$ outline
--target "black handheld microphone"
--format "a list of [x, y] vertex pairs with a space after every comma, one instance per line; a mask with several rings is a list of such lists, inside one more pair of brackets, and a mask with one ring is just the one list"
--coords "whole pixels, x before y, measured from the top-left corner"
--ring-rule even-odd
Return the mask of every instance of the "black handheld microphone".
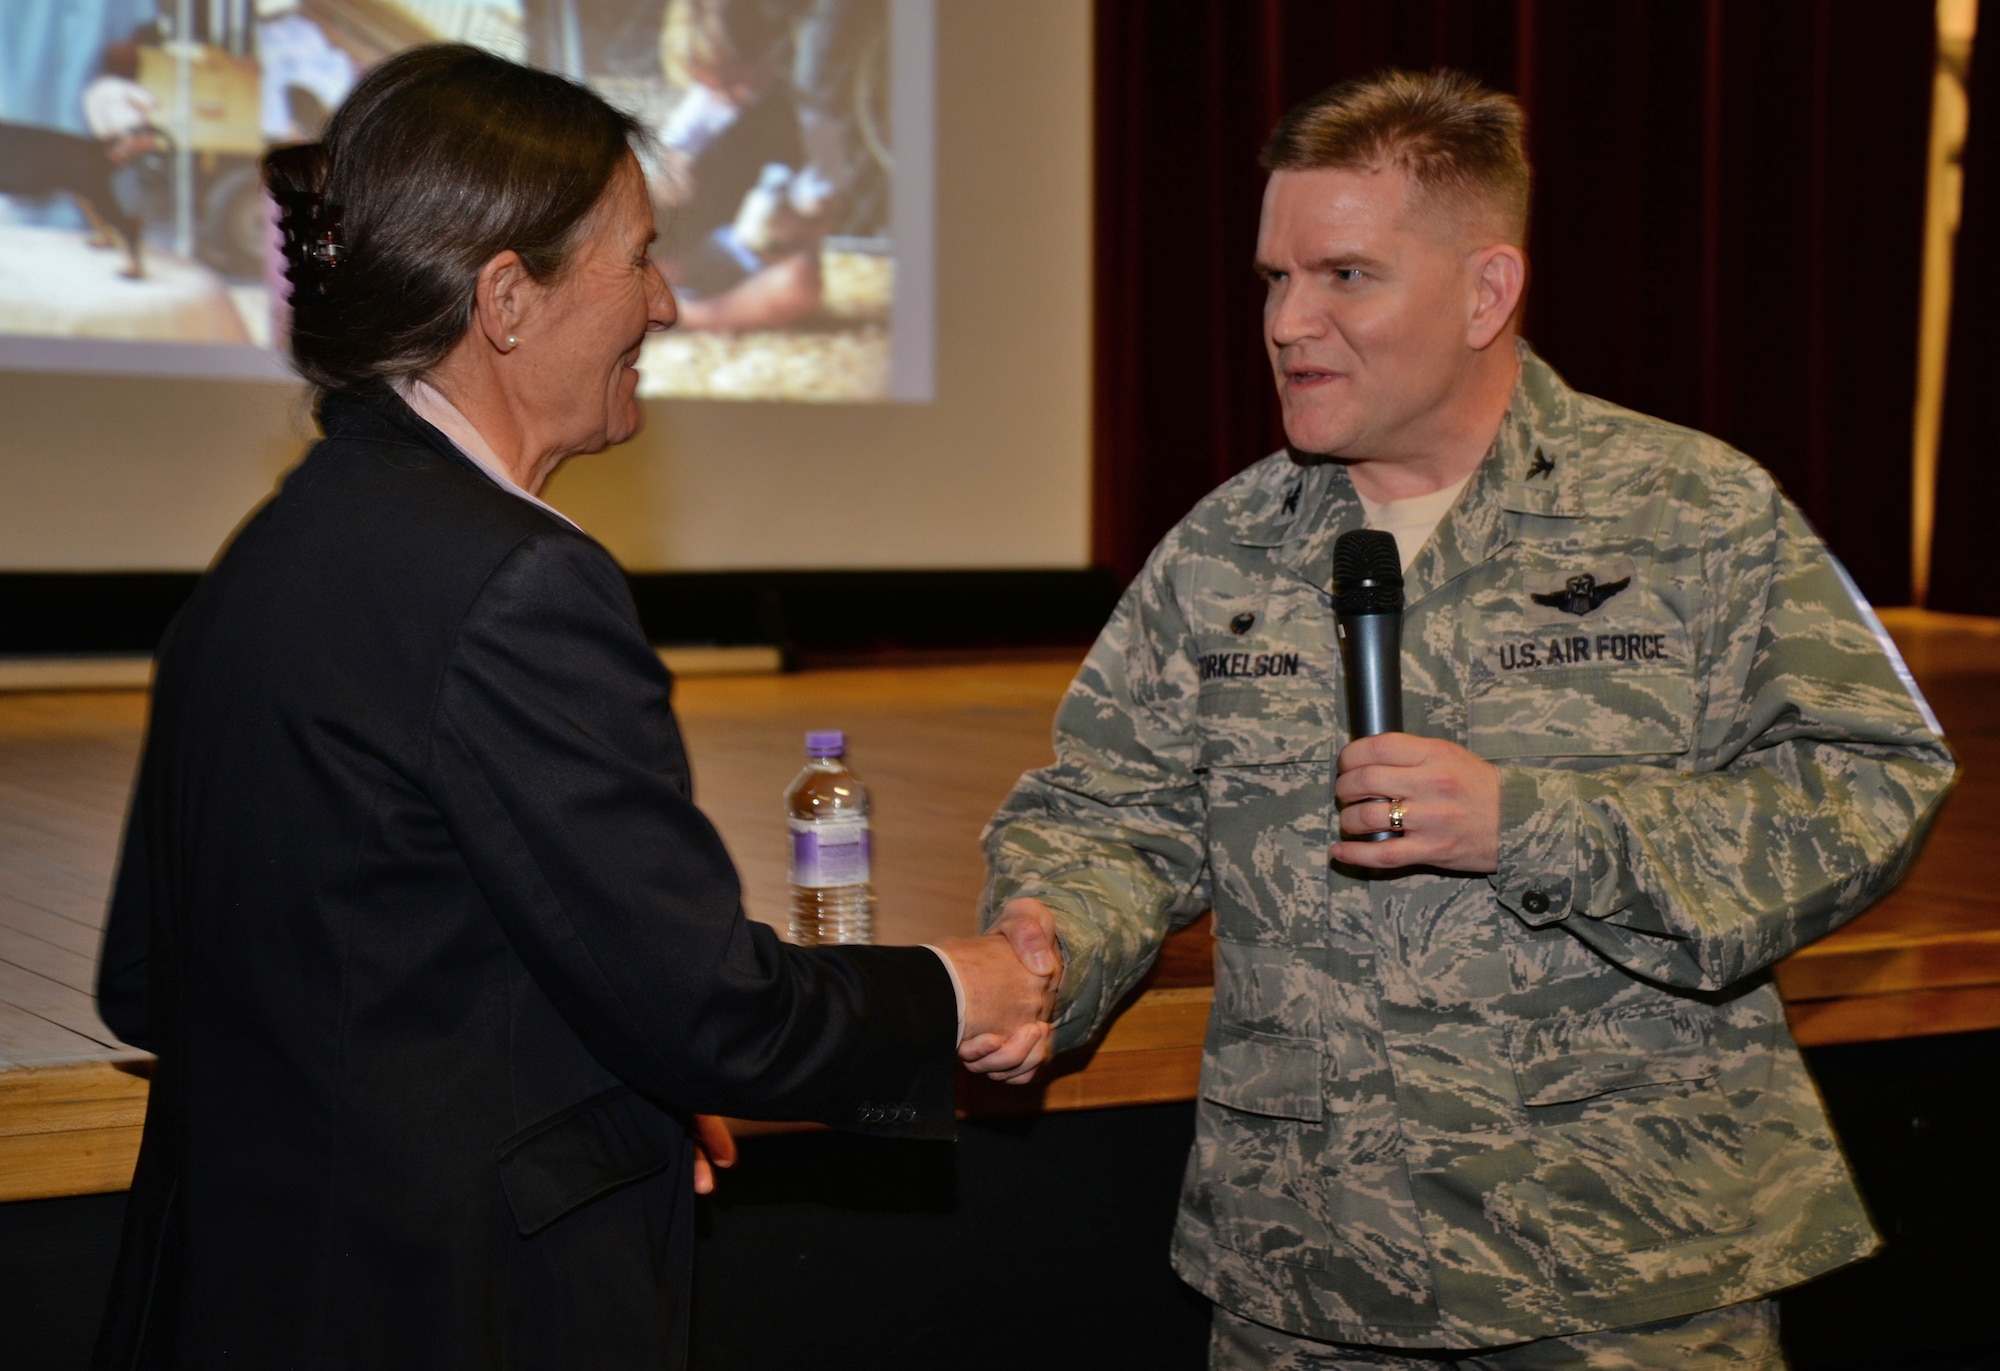
[[[1338, 538], [1334, 550], [1334, 598], [1352, 738], [1402, 731], [1400, 668], [1400, 642], [1403, 606], [1403, 581], [1400, 553], [1394, 536], [1386, 531], [1365, 529], [1349, 531]], [[1354, 836], [1358, 841], [1383, 841], [1399, 835], [1385, 831]]]

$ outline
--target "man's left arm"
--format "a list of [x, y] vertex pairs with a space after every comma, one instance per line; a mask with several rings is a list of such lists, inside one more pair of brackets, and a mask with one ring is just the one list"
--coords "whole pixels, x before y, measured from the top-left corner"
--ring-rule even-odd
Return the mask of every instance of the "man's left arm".
[[[1389, 781], [1388, 762], [1422, 744], [1427, 808], [1410, 805], [1412, 838], [1444, 817], [1458, 823], [1458, 860], [1425, 856], [1427, 862], [1487, 873], [1501, 902], [1531, 926], [1561, 922], [1611, 960], [1645, 977], [1688, 988], [1719, 989], [1763, 969], [1866, 909], [1899, 881], [1952, 781], [1954, 764], [1920, 695], [1874, 616], [1794, 507], [1767, 486], [1767, 502], [1712, 538], [1710, 642], [1693, 772], [1635, 765], [1586, 772], [1486, 764], [1454, 744], [1389, 735], [1355, 744], [1365, 770], [1343, 759], [1342, 797], [1409, 793], [1413, 769]], [[1390, 856], [1400, 843], [1337, 843], [1334, 856], [1368, 865], [1411, 864], [1419, 854]], [[1387, 826], [1377, 802], [1355, 806], [1349, 832]]]

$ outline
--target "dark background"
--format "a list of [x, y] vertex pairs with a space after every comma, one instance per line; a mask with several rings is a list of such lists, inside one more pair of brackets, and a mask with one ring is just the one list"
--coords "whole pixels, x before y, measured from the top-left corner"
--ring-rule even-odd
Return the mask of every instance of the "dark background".
[[[643, 624], [652, 642], [689, 645], [769, 644], [779, 646], [792, 666], [906, 652], [986, 650], [1024, 645], [1073, 647], [1080, 658], [1116, 602], [1124, 582], [1099, 567], [1091, 570], [803, 571], [638, 573], [627, 576]], [[199, 578], [195, 573], [0, 573], [0, 654], [148, 654]]]
[[[745, 1140], [740, 1161], [701, 1216], [691, 1371], [1195, 1371], [1205, 1366], [1206, 1303], [1171, 1275], [1165, 1256], [1192, 1127], [1193, 1105], [1162, 1105], [965, 1125], [958, 1146], [815, 1134]], [[1992, 1178], [1993, 1139], [2000, 1134], [2000, 1031], [1808, 1050], [1807, 1055], [1887, 1246], [1884, 1254], [1783, 1296], [1784, 1335], [1793, 1371], [2000, 1371], [2000, 1338], [1991, 1321], [2000, 1194]], [[114, 1256], [124, 1195], [0, 1204], [0, 1339], [9, 1371], [78, 1371], [85, 1366]]]
[[1399, 0], [1099, 0], [1097, 8], [1097, 390], [1094, 549], [1096, 560], [1129, 578], [1158, 537], [1204, 492], [1283, 443], [1260, 335], [1261, 284], [1250, 273], [1262, 179], [1254, 157], [1281, 111], [1326, 85], [1388, 67], [1459, 67], [1522, 100], [1536, 175], [1526, 336], [1574, 387], [1722, 437], [1767, 465], [1878, 604], [1909, 603], [1911, 445], [1935, 25], [1931, 4], [1849, 0]]
[[[1721, 436], [1769, 466], [1877, 604], [1911, 602], [1910, 481], [1925, 180], [1935, 42], [1932, 5], [1906, 0], [1096, 0], [1094, 572], [667, 573], [634, 578], [649, 630], [662, 642], [780, 642], [806, 661], [816, 652], [1082, 644], [1158, 538], [1208, 490], [1282, 443], [1260, 336], [1260, 287], [1250, 272], [1262, 179], [1256, 150], [1285, 107], [1330, 83], [1390, 66], [1462, 68], [1523, 100], [1537, 176], [1527, 336], [1578, 389]], [[1958, 254], [1931, 606], [2000, 614], [2000, 583], [1980, 557], [2000, 492], [2000, 414], [1982, 400], [2000, 361], [1988, 322], [2000, 308], [2000, 259], [1971, 249]], [[147, 650], [194, 579], [189, 576], [0, 576], [0, 653]], [[1962, 239], [1970, 249], [2000, 230], [2000, 101], [1979, 102], [1975, 69]]]

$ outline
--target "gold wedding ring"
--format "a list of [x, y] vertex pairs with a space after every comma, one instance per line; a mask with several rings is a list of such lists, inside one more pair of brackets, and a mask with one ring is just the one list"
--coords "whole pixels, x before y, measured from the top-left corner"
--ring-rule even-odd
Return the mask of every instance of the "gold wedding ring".
[[1402, 799], [1395, 799], [1391, 801], [1388, 815], [1390, 832], [1401, 833], [1405, 831], [1405, 811]]

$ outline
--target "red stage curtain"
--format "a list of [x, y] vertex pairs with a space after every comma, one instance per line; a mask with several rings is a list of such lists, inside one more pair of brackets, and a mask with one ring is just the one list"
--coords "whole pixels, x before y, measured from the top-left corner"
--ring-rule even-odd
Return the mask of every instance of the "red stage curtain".
[[1098, 561], [1129, 577], [1158, 537], [1208, 489], [1282, 443], [1259, 333], [1260, 288], [1249, 272], [1262, 178], [1253, 161], [1264, 134], [1286, 106], [1328, 83], [1388, 66], [1458, 66], [1524, 99], [1538, 180], [1527, 335], [1577, 387], [1736, 442], [1773, 470], [1880, 603], [1908, 600], [1910, 442], [1933, 36], [1929, 5], [1884, 6], [1867, 0], [1776, 0], [1725, 6], [1718, 0], [1416, 0], [1394, 4], [1309, 0], [1097, 0], [1097, 363], [1094, 549]]
[[[1928, 606], [1935, 609], [1986, 615], [2000, 614], [2000, 574], [1988, 557], [1994, 541], [1993, 521], [2000, 512], [2000, 412], [1989, 389], [2000, 379], [2000, 338], [1994, 327], [1995, 310], [2000, 307], [2000, 261], [1986, 249], [2000, 232], [2000, 56], [1989, 50], [2000, 34], [1975, 47], [1969, 90], [1972, 102], [1964, 161], [1964, 200], [1955, 256], [1952, 307]], [[1980, 71], [1986, 72], [1987, 88], [1980, 88]]]

